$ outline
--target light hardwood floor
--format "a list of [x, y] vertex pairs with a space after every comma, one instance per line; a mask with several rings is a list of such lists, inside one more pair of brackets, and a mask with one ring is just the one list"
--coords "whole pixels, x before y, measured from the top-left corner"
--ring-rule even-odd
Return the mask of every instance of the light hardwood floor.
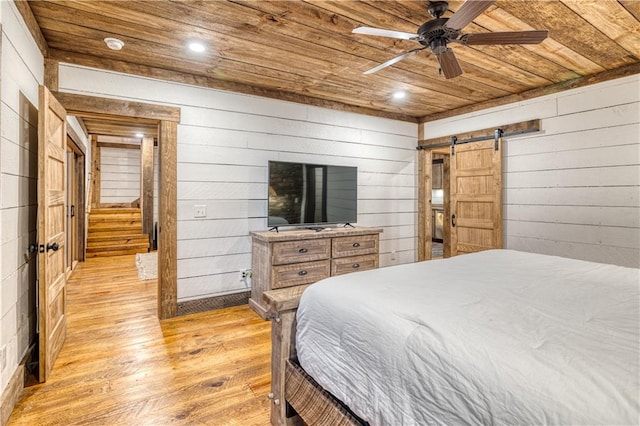
[[110, 258], [96, 258], [79, 265], [68, 283], [68, 332], [66, 341], [47, 383], [27, 388], [12, 414], [8, 425], [69, 425], [73, 424], [128, 425], [164, 425], [168, 424], [209, 425], [269, 425], [270, 349], [270, 322], [262, 320], [246, 306], [242, 306], [159, 321], [156, 315], [156, 281], [138, 281], [134, 255]]

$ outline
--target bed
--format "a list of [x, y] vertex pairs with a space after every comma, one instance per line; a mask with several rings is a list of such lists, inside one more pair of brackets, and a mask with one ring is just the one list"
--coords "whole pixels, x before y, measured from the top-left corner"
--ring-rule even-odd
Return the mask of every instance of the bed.
[[422, 425], [427, 424], [639, 424], [639, 270], [615, 266], [509, 250], [492, 250], [447, 259], [396, 266], [326, 279], [303, 289], [267, 295], [274, 316], [272, 374], [273, 405], [272, 424], [293, 424], [300, 420], [287, 403], [291, 403], [308, 424]]

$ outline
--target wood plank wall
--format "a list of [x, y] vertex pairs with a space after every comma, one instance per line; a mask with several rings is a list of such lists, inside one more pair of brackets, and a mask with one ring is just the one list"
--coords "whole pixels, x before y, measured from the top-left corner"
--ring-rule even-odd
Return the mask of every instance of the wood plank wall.
[[[29, 253], [27, 249], [30, 243], [35, 241], [37, 200], [36, 185], [38, 172], [37, 163], [37, 125], [38, 85], [44, 81], [44, 63], [42, 55], [22, 23], [20, 15], [13, 2], [0, 3], [0, 22], [2, 30], [0, 80], [2, 81], [0, 99], [0, 126], [2, 133], [0, 140], [0, 260], [1, 299], [0, 324], [0, 350], [5, 349], [6, 363], [0, 372], [0, 393], [5, 390], [10, 380], [22, 371], [18, 365], [27, 351], [30, 339], [35, 336], [36, 319], [35, 300], [35, 256]], [[22, 377], [18, 377], [19, 384], [22, 385]], [[13, 389], [22, 389], [14, 385]]]
[[506, 121], [512, 122], [540, 118], [542, 131], [536, 134], [507, 138], [504, 147], [503, 159], [504, 215], [505, 247], [515, 249], [635, 267], [640, 267], [640, 75], [624, 78], [547, 96], [516, 104], [431, 122], [425, 124], [425, 139], [480, 129], [501, 124]]
[[[298, 161], [357, 166], [359, 171], [359, 225], [382, 226], [380, 262], [382, 266], [415, 261], [416, 242], [416, 164], [417, 124], [390, 120], [280, 101], [176, 84], [61, 64], [60, 73], [60, 90], [178, 106], [182, 109], [178, 129], [178, 299], [182, 301], [246, 290], [251, 283], [239, 280], [239, 270], [251, 267], [250, 230], [266, 230], [267, 164], [269, 160]], [[203, 219], [194, 218], [194, 205], [206, 205], [207, 217]]]

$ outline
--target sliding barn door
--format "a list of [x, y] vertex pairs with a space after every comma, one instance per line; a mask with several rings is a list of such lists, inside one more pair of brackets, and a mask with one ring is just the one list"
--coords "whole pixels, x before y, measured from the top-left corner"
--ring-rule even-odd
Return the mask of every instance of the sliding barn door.
[[475, 252], [495, 248], [502, 248], [502, 179], [501, 152], [502, 140], [497, 145], [497, 150], [494, 140], [457, 145], [450, 161], [451, 195], [451, 255]]
[[66, 111], [45, 86], [40, 86], [38, 145], [38, 240], [39, 244], [38, 265], [38, 319], [39, 341], [39, 379], [42, 383], [47, 379], [66, 337], [66, 228], [66, 170], [67, 150]]

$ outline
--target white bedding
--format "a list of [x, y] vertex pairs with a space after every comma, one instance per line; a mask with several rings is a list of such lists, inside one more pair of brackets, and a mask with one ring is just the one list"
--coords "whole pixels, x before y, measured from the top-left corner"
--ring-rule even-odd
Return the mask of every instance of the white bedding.
[[560, 424], [564, 425], [619, 424], [639, 424], [639, 310], [640, 270], [629, 268], [507, 250], [493, 250], [449, 259], [402, 265], [329, 278], [311, 286], [303, 294], [298, 312], [297, 339], [298, 356], [302, 367], [326, 389], [347, 405], [359, 416], [373, 425], [480, 424]]

